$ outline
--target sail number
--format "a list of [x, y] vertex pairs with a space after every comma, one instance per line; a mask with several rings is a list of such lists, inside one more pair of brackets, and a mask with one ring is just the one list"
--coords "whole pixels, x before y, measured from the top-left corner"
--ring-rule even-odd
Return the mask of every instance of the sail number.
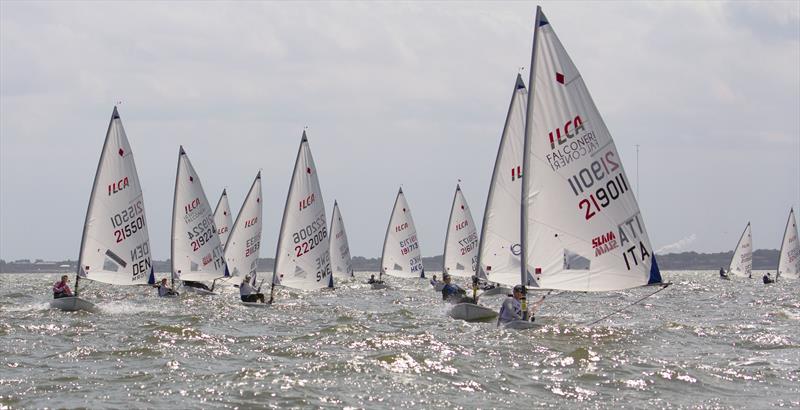
[[[589, 190], [588, 196], [581, 199], [578, 204], [578, 208], [584, 211], [585, 220], [589, 220], [629, 190], [627, 182], [613, 151], [609, 151], [602, 155], [599, 160], [592, 162], [589, 167], [583, 168], [567, 180], [572, 191], [577, 197]], [[611, 176], [616, 170], [620, 170], [615, 176]], [[604, 179], [610, 179], [603, 185]], [[595, 189], [595, 185], [600, 185]]]
[[463, 239], [459, 240], [459, 245], [461, 246], [460, 251], [462, 256], [472, 251], [477, 248], [478, 242], [478, 237], [477, 232], [470, 233], [470, 235]]
[[327, 236], [327, 228], [324, 213], [320, 213], [317, 218], [305, 227], [292, 234], [294, 244], [296, 244], [295, 249], [296, 256], [299, 257], [310, 251], [321, 243]]
[[116, 242], [119, 243], [130, 237], [145, 227], [145, 222], [143, 216], [139, 216], [136, 220], [132, 221], [119, 229], [115, 230], [114, 233], [116, 237]]
[[146, 225], [142, 201], [140, 200], [125, 209], [111, 217], [110, 220], [113, 228], [119, 228], [114, 230], [114, 234], [116, 238], [116, 243], [120, 243], [137, 232], [143, 229]]
[[143, 205], [141, 200], [140, 200], [133, 204], [132, 204], [127, 208], [116, 214], [110, 218], [112, 225], [112, 227], [116, 228], [121, 226], [128, 222], [137, 216], [143, 215]]
[[410, 253], [410, 252], [419, 248], [419, 246], [416, 234], [415, 234], [399, 242], [401, 254], [406, 255]]

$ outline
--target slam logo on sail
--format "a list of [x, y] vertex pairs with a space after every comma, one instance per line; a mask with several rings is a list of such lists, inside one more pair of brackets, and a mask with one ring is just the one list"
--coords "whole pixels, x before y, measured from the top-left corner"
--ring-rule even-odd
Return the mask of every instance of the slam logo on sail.
[[619, 247], [616, 237], [613, 231], [609, 231], [608, 233], [598, 236], [592, 239], [592, 246], [595, 251], [595, 256], [599, 256]]

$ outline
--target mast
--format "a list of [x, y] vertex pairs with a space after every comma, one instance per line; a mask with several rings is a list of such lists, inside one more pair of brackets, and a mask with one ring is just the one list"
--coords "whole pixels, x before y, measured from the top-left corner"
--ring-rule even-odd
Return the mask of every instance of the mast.
[[178, 186], [180, 171], [180, 163], [185, 152], [182, 146], [180, 144], [176, 171], [174, 195], [173, 198], [173, 204], [172, 217], [171, 232], [170, 249], [171, 255], [170, 259], [171, 275], [171, 286], [174, 290], [175, 282], [175, 239], [174, 241], [176, 226], [176, 216], [177, 202]]
[[82, 256], [86, 238], [91, 212], [93, 206], [100, 168], [105, 157], [106, 148], [108, 143], [109, 137], [114, 120], [120, 118], [116, 105], [115, 105], [112, 112], [103, 146], [96, 170], [95, 176], [85, 217], [84, 229], [82, 235], [81, 244], [79, 250], [79, 257], [76, 272], [74, 296], [78, 297], [78, 288], [79, 280], [83, 266], [83, 258]]
[[530, 157], [530, 150], [532, 135], [532, 121], [534, 104], [534, 89], [536, 69], [535, 58], [537, 52], [539, 27], [544, 19], [540, 6], [537, 6], [533, 39], [531, 62], [529, 73], [529, 89], [524, 138], [523, 163], [522, 188], [521, 211], [521, 256], [520, 283], [524, 286], [530, 285], [538, 286], [534, 277], [533, 284], [529, 283], [532, 276], [528, 274], [527, 267], [528, 264], [527, 255], [528, 205], [530, 193], [529, 187], [530, 171], [529, 167]]
[[489, 214], [489, 210], [492, 204], [493, 194], [495, 188], [498, 168], [497, 167], [506, 142], [507, 130], [509, 125], [517, 90], [525, 87], [521, 75], [518, 73], [512, 96], [510, 100], [509, 106], [496, 157], [486, 202], [480, 235], [478, 257], [476, 263], [476, 274], [484, 279], [488, 279], [488, 275], [484, 271], [481, 266], [481, 262], [483, 258], [486, 229]]

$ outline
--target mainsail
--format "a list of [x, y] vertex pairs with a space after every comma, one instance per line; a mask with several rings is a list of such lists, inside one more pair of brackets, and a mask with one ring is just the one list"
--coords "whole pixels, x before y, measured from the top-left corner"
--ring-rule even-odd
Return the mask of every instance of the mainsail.
[[522, 186], [522, 168], [527, 91], [520, 75], [517, 76], [497, 155], [487, 198], [481, 233], [478, 257], [478, 276], [494, 282], [512, 286], [519, 284], [521, 264], [520, 259], [521, 252], [520, 229], [520, 209]]
[[578, 291], [608, 291], [661, 283], [661, 278], [640, 210], [612, 138], [591, 98], [583, 79], [542, 12], [537, 8], [530, 75], [530, 92], [527, 105], [523, 167], [522, 233], [524, 266], [519, 275], [526, 285], [554, 289]]
[[214, 223], [214, 217], [200, 180], [182, 146], [180, 146], [175, 186], [172, 221], [171, 256], [173, 278], [185, 281], [211, 281], [228, 275], [222, 247]]
[[749, 222], [748, 222], [738, 242], [730, 263], [728, 273], [737, 275], [738, 276], [751, 277], [752, 271], [752, 246], [751, 227]]
[[224, 189], [215, 209], [214, 214], [214, 221], [220, 240], [222, 247], [225, 248], [233, 222], [229, 203], [226, 191], [226, 189]]
[[399, 277], [425, 277], [420, 247], [418, 242], [417, 233], [409, 207], [401, 187], [398, 192], [391, 216], [387, 228], [381, 259], [381, 275], [386, 274]]
[[236, 277], [242, 277], [256, 272], [262, 232], [262, 209], [261, 174], [259, 170], [232, 227], [228, 241], [224, 248], [225, 259], [231, 276]]
[[451, 209], [445, 241], [445, 245], [443, 254], [444, 272], [454, 276], [469, 277], [475, 274], [476, 269], [478, 246], [478, 233], [467, 202], [459, 185], [457, 185]]
[[120, 285], [154, 284], [155, 279], [151, 261], [149, 238], [142, 191], [131, 148], [116, 107], [114, 107], [98, 165], [86, 215], [79, 255], [78, 272], [80, 277], [106, 283]]
[[795, 217], [792, 209], [790, 209], [782, 242], [779, 259], [778, 270], [776, 279], [781, 276], [796, 279], [800, 276], [800, 242], [798, 239], [798, 232]]
[[345, 276], [354, 277], [351, 258], [347, 236], [338, 204], [335, 200], [330, 229], [331, 235], [331, 257], [333, 274], [340, 277]]
[[323, 288], [329, 286], [331, 273], [330, 248], [324, 204], [317, 173], [305, 131], [304, 130], [299, 148], [286, 202], [277, 247], [273, 284], [307, 290]]

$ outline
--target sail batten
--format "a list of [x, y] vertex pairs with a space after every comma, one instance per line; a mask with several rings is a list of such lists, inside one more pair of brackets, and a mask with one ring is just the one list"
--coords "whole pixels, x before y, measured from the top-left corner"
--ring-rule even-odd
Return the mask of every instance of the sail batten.
[[80, 277], [109, 284], [124, 285], [153, 284], [155, 280], [151, 259], [149, 237], [142, 191], [131, 148], [116, 106], [114, 107], [109, 124], [98, 164], [87, 210], [79, 255], [77, 272]]
[[214, 216], [209, 202], [203, 189], [200, 179], [182, 146], [179, 149], [175, 188], [172, 221], [171, 257], [172, 267], [172, 273], [175, 279], [186, 281], [211, 281], [228, 275], [223, 249], [214, 222]]
[[525, 129], [525, 142], [523, 166], [522, 219], [523, 266], [520, 270], [520, 280], [528, 285], [551, 289], [582, 291], [608, 291], [661, 283], [661, 277], [642, 215], [612, 137], [590, 95], [582, 77], [541, 10], [537, 9]]
[[331, 277], [330, 240], [327, 228], [327, 219], [316, 167], [312, 157], [305, 130], [301, 139], [284, 210], [276, 253], [275, 266], [273, 274], [273, 285], [281, 285], [293, 288], [308, 290], [323, 288], [329, 286]]
[[467, 202], [459, 185], [457, 185], [452, 204], [445, 241], [443, 256], [444, 272], [454, 276], [470, 277], [476, 273], [478, 245], [478, 236], [476, 227]]
[[381, 258], [380, 273], [392, 276], [410, 278], [425, 277], [420, 248], [416, 230], [410, 208], [401, 187], [397, 195], [387, 229]]

